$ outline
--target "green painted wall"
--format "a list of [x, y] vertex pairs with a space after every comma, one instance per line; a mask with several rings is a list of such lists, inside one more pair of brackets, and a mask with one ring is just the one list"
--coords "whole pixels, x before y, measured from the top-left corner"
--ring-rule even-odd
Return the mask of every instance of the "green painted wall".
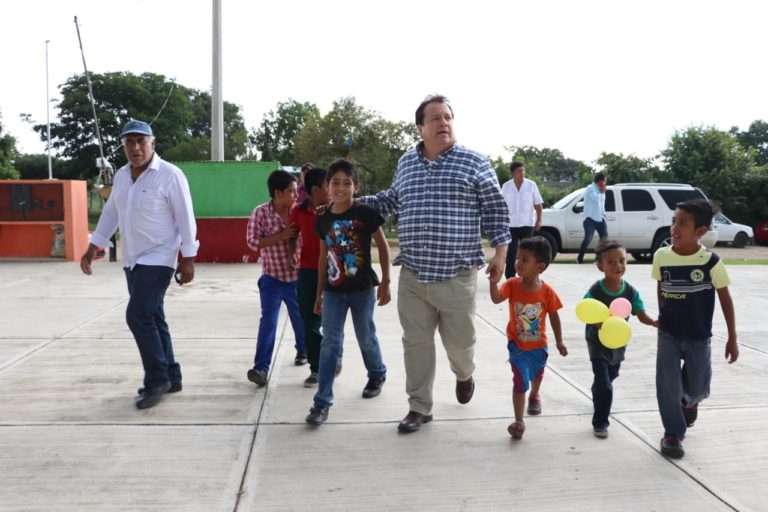
[[196, 218], [241, 217], [248, 217], [256, 206], [269, 200], [267, 178], [272, 171], [282, 166], [277, 162], [235, 161], [223, 162], [174, 162], [185, 174], [189, 183]]

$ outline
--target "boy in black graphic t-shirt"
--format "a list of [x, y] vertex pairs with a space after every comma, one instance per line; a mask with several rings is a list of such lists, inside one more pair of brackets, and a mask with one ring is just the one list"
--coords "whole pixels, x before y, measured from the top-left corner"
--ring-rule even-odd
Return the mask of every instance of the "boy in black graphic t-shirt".
[[[359, 188], [357, 172], [353, 164], [345, 159], [334, 161], [328, 168], [327, 175], [331, 205], [317, 220], [317, 230], [321, 239], [318, 272], [318, 284], [315, 313], [322, 314], [323, 341], [321, 345], [318, 384], [318, 390], [314, 397], [314, 403], [306, 420], [308, 424], [321, 425], [327, 418], [329, 408], [333, 403], [332, 388], [338, 359], [343, 340], [343, 334], [347, 311], [351, 311], [355, 332], [368, 374], [368, 382], [362, 392], [363, 398], [371, 398], [379, 395], [387, 374], [373, 320], [374, 302], [382, 306], [390, 302], [389, 277], [389, 248], [381, 226], [385, 220], [369, 206], [352, 201]], [[383, 276], [380, 282], [371, 265], [371, 238], [376, 241]]]

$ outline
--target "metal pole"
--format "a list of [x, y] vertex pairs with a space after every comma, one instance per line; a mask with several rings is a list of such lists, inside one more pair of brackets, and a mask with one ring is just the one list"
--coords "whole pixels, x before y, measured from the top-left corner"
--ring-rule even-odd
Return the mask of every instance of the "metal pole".
[[221, 0], [212, 0], [213, 9], [212, 16], [213, 23], [212, 30], [213, 43], [212, 60], [212, 101], [211, 114], [212, 118], [211, 123], [211, 161], [224, 161], [224, 136], [223, 131], [224, 123], [222, 89], [222, 44], [221, 15]]
[[76, 26], [77, 34], [81, 52], [82, 59], [84, 67], [84, 73], [91, 103], [95, 126], [96, 134], [100, 157], [99, 164], [100, 171], [103, 171], [106, 164], [103, 151], [99, 126], [94, 97], [90, 78], [86, 63], [78, 24], [77, 20], [77, 16], [74, 17], [74, 22]]
[[50, 41], [46, 39], [45, 44], [46, 68], [46, 93], [47, 115], [47, 143], [48, 165], [48, 179], [53, 180], [52, 171], [51, 142], [50, 113], [49, 77], [48, 54], [48, 45]]

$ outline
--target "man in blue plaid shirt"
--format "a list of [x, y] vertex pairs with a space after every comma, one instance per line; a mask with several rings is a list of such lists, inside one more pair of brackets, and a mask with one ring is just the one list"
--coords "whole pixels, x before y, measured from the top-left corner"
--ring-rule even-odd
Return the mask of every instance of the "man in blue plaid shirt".
[[494, 171], [486, 157], [457, 144], [453, 131], [453, 109], [445, 96], [435, 95], [426, 98], [417, 109], [415, 117], [422, 142], [401, 157], [391, 188], [362, 200], [384, 215], [398, 214], [399, 254], [393, 262], [402, 266], [398, 287], [398, 312], [402, 328], [406, 377], [406, 390], [409, 396], [409, 414], [397, 425], [400, 432], [413, 432], [432, 419], [432, 392], [436, 361], [434, 335], [438, 328], [453, 372], [456, 376], [456, 397], [461, 404], [469, 403], [474, 391], [474, 346], [476, 341], [474, 323], [478, 271], [485, 263], [481, 232], [485, 232], [495, 253], [485, 273], [496, 283], [503, 277], [509, 235], [507, 206]]

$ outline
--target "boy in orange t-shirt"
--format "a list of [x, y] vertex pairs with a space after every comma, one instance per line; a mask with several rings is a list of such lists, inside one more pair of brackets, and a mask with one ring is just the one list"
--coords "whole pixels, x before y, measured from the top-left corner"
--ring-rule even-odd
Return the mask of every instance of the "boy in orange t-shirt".
[[540, 279], [540, 275], [550, 264], [550, 247], [545, 239], [539, 236], [521, 240], [514, 266], [518, 276], [506, 280], [500, 287], [496, 284], [500, 276], [490, 282], [490, 293], [492, 301], [497, 304], [505, 300], [509, 302], [510, 319], [507, 328], [509, 359], [513, 373], [513, 401], [515, 421], [508, 426], [508, 431], [515, 439], [521, 439], [525, 430], [525, 424], [523, 419], [527, 390], [531, 390], [528, 405], [528, 415], [537, 415], [541, 413], [541, 401], [539, 392], [548, 355], [547, 344], [546, 319], [549, 315], [558, 351], [563, 356], [567, 356], [567, 349], [562, 340], [561, 324], [557, 310], [562, 309], [562, 303], [554, 290]]

